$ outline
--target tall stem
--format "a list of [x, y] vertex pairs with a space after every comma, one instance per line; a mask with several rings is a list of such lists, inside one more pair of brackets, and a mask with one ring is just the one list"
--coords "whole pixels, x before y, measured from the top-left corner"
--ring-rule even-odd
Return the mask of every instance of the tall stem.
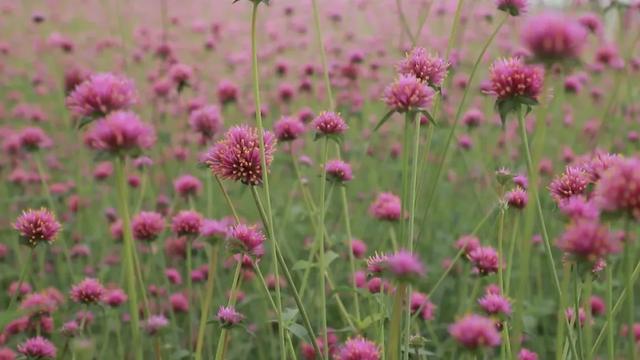
[[357, 287], [355, 283], [354, 275], [356, 270], [355, 259], [353, 252], [353, 240], [350, 223], [349, 212], [349, 208], [346, 193], [346, 189], [342, 186], [340, 190], [343, 210], [343, 214], [348, 241], [349, 249], [348, 253], [349, 255], [350, 268], [351, 272], [350, 277], [351, 275], [350, 281], [352, 285], [353, 293], [354, 308], [356, 313], [356, 320], [361, 321], [359, 301]]
[[[186, 265], [185, 274], [187, 282], [187, 300], [188, 298], [190, 303], [193, 297], [192, 290], [192, 279], [191, 275], [192, 267], [192, 239], [188, 237], [186, 244]], [[192, 321], [191, 312], [187, 312], [186, 316], [187, 318], [187, 349], [192, 350]]]
[[124, 172], [126, 157], [117, 157], [115, 169], [118, 205], [123, 225], [123, 236], [124, 242], [123, 247], [125, 260], [126, 278], [129, 300], [129, 305], [131, 332], [132, 348], [135, 352], [135, 359], [142, 360], [143, 356], [140, 333], [140, 322], [138, 308], [138, 299], [136, 287], [136, 274], [134, 262], [134, 254], [135, 250], [132, 231], [129, 214], [127, 192], [126, 188], [127, 184]]
[[634, 244], [629, 232], [629, 220], [626, 218], [624, 228], [625, 226], [625, 249], [624, 260], [626, 288], [627, 288], [626, 296], [627, 312], [626, 318], [627, 322], [627, 335], [628, 357], [629, 360], [636, 360], [636, 347], [634, 327], [634, 317], [635, 313], [634, 292], [633, 263], [635, 257], [634, 252]]
[[592, 273], [590, 268], [587, 272], [584, 287], [585, 293], [584, 291], [583, 308], [586, 314], [585, 329], [585, 358], [588, 360], [593, 360], [593, 354], [591, 348], [593, 337], [593, 333], [592, 314], [590, 301], [592, 292]]
[[389, 345], [387, 351], [387, 358], [390, 360], [398, 360], [400, 352], [401, 319], [402, 317], [402, 306], [403, 298], [405, 298], [406, 292], [406, 285], [402, 283], [397, 286], [393, 302], [389, 334]]
[[317, 0], [312, 0], [313, 15], [316, 37], [320, 50], [320, 54], [321, 62], [323, 69], [323, 77], [325, 89], [327, 92], [329, 104], [329, 110], [333, 111], [335, 108], [335, 103], [332, 91], [331, 84], [329, 76], [326, 53], [324, 47], [323, 36], [322, 36]]
[[[230, 295], [228, 302], [228, 307], [234, 307], [236, 302], [237, 297], [238, 289], [240, 285], [240, 281], [242, 262], [238, 260], [236, 267], [232, 285]], [[221, 332], [219, 337], [216, 351], [215, 360], [221, 360], [225, 359], [226, 345], [228, 337], [229, 331], [227, 328], [223, 328]]]
[[204, 343], [204, 339], [208, 316], [213, 297], [214, 287], [214, 282], [216, 275], [218, 252], [218, 244], [212, 246], [209, 256], [209, 264], [207, 280], [205, 291], [205, 296], [204, 301], [202, 304], [201, 313], [197, 338], [195, 357], [196, 360], [202, 360], [202, 352]]
[[607, 320], [607, 323], [605, 327], [607, 331], [607, 351], [609, 359], [615, 359], [615, 347], [613, 319], [613, 297], [612, 290], [613, 284], [612, 267], [610, 263], [606, 268], [607, 286], [606, 302], [607, 308], [607, 312], [606, 316]]
[[[320, 305], [321, 327], [321, 335], [323, 340], [323, 344], [328, 344], [327, 321], [326, 313], [325, 278], [326, 269], [324, 232], [322, 231], [325, 221], [325, 201], [326, 179], [326, 172], [325, 167], [327, 162], [328, 152], [328, 138], [326, 137], [322, 139], [321, 152], [321, 176], [320, 191], [318, 203], [319, 216], [318, 227], [316, 231], [316, 242], [318, 243], [319, 253], [319, 269]], [[328, 346], [323, 346], [323, 359], [328, 359]]]

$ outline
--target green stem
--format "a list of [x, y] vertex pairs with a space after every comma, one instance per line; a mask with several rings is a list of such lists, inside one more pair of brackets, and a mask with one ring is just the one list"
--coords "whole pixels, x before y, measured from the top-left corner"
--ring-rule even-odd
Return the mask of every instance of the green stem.
[[[236, 302], [237, 297], [238, 289], [240, 282], [241, 270], [242, 262], [238, 260], [235, 271], [229, 299], [228, 304], [229, 307], [234, 307]], [[216, 351], [215, 360], [221, 360], [225, 359], [226, 345], [229, 333], [229, 329], [223, 328], [221, 332], [219, 337]]]
[[389, 332], [389, 345], [387, 349], [387, 358], [390, 360], [398, 360], [400, 352], [401, 319], [402, 317], [402, 304], [406, 291], [406, 285], [402, 283], [396, 288], [396, 292], [394, 296], [390, 325]]
[[505, 210], [503, 206], [501, 206], [500, 211], [498, 226], [498, 252], [499, 256], [498, 277], [498, 281], [501, 293], [501, 294], [505, 294], [505, 287], [503, 273], [503, 266], [501, 265], [505, 257], [504, 258], [503, 246], [504, 228], [505, 214]]
[[[613, 308], [612, 310], [613, 302], [613, 293], [612, 289], [613, 285], [612, 267], [610, 263], [606, 268], [607, 286], [606, 302], [607, 308], [607, 312], [606, 316], [607, 322], [606, 326], [602, 328], [607, 330], [607, 350], [609, 359], [615, 359], [615, 347], [613, 319]], [[594, 353], [593, 348], [590, 352]]]
[[625, 222], [625, 255], [624, 253], [625, 268], [624, 272], [627, 290], [626, 294], [627, 314], [627, 335], [628, 357], [629, 360], [636, 360], [636, 353], [635, 332], [633, 331], [634, 325], [635, 310], [634, 293], [633, 265], [633, 261], [635, 257], [634, 252], [634, 245], [632, 237], [630, 235], [629, 226], [629, 222], [628, 218]]
[[[319, 247], [319, 277], [321, 329], [321, 335], [323, 340], [323, 344], [328, 344], [326, 304], [326, 294], [325, 275], [326, 271], [325, 252], [325, 241], [324, 232], [322, 231], [325, 221], [325, 201], [326, 177], [325, 167], [327, 162], [328, 152], [328, 138], [325, 137], [322, 141], [321, 150], [322, 155], [321, 164], [321, 176], [320, 191], [318, 205], [319, 213], [318, 228], [316, 231], [316, 241]], [[328, 359], [328, 346], [324, 346], [322, 359]]]
[[138, 308], [138, 299], [136, 287], [136, 275], [134, 261], [134, 256], [135, 248], [134, 246], [127, 199], [126, 180], [124, 172], [126, 158], [120, 156], [116, 161], [115, 171], [118, 200], [118, 206], [120, 210], [120, 214], [123, 224], [123, 234], [124, 242], [123, 246], [125, 262], [126, 276], [129, 300], [129, 310], [131, 319], [130, 323], [131, 327], [131, 336], [132, 349], [135, 349], [135, 358], [138, 360], [143, 360], [143, 353], [141, 344], [140, 329], [140, 324]]
[[593, 352], [592, 354], [591, 349], [593, 338], [593, 333], [592, 314], [590, 302], [592, 293], [592, 274], [591, 269], [588, 269], [586, 276], [584, 288], [585, 290], [583, 302], [583, 307], [586, 315], [585, 330], [585, 344], [586, 360], [593, 360]]
[[[191, 273], [192, 269], [192, 239], [188, 238], [186, 242], [186, 269], [185, 273], [187, 284], [187, 297], [190, 303], [193, 296], [193, 290]], [[186, 316], [187, 318], [187, 349], [192, 350], [192, 319], [191, 312], [187, 312]]]
[[327, 92], [329, 103], [329, 110], [333, 111], [335, 108], [335, 101], [333, 96], [331, 84], [329, 76], [329, 72], [327, 62], [326, 51], [325, 53], [323, 38], [321, 30], [320, 20], [318, 8], [317, 4], [317, 0], [312, 0], [313, 18], [315, 29], [316, 36], [316, 40], [320, 49], [320, 54], [321, 62], [323, 69], [323, 77], [325, 89]]
[[583, 359], [585, 350], [584, 348], [583, 335], [582, 325], [580, 322], [579, 312], [580, 308], [580, 304], [579, 295], [580, 297], [579, 284], [580, 280], [578, 268], [577, 266], [574, 266], [574, 285], [573, 289], [574, 301], [574, 310], [573, 323], [577, 329], [577, 338], [578, 348], [580, 359]]
[[349, 250], [348, 250], [350, 266], [351, 273], [351, 277], [350, 281], [352, 285], [353, 293], [354, 308], [356, 313], [356, 318], [359, 322], [361, 318], [360, 314], [360, 310], [357, 287], [355, 283], [354, 275], [356, 271], [355, 258], [353, 252], [353, 239], [351, 229], [349, 213], [349, 208], [346, 193], [346, 189], [342, 186], [340, 190], [342, 200], [343, 214], [348, 241]]
[[204, 339], [208, 316], [213, 297], [214, 287], [214, 282], [216, 275], [218, 252], [218, 245], [213, 245], [209, 257], [209, 265], [207, 281], [206, 285], [204, 302], [202, 304], [200, 320], [196, 346], [195, 359], [198, 360], [202, 360], [202, 352], [204, 343]]
[[35, 252], [35, 248], [31, 248], [29, 255], [30, 254], [29, 258], [23, 265], [19, 278], [17, 285], [16, 291], [11, 298], [7, 308], [7, 312], [11, 309], [14, 303], [17, 299], [21, 292], [21, 287], [24, 282], [26, 277], [30, 270], [32, 261], [30, 258], [32, 258]]

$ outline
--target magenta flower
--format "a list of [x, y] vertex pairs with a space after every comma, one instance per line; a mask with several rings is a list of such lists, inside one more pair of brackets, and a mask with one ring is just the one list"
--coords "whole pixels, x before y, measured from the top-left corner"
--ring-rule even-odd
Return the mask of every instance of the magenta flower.
[[284, 142], [288, 141], [292, 141], [300, 137], [304, 133], [305, 129], [304, 123], [297, 118], [288, 116], [284, 116], [274, 124], [274, 131], [276, 138], [280, 141]]
[[243, 252], [260, 258], [264, 253], [264, 243], [266, 239], [264, 234], [255, 226], [251, 226], [244, 224], [238, 224], [231, 228], [229, 234], [228, 243], [232, 248], [236, 248]]
[[30, 209], [24, 212], [18, 217], [12, 227], [19, 232], [20, 238], [23, 244], [33, 248], [40, 243], [44, 243], [49, 244], [53, 242], [61, 228], [60, 224], [56, 219], [53, 213], [43, 207], [39, 210], [34, 210]]
[[385, 264], [385, 269], [391, 274], [400, 280], [412, 280], [416, 278], [424, 276], [426, 272], [424, 265], [416, 255], [404, 250], [399, 250], [398, 252], [388, 255]]
[[131, 112], [118, 111], [109, 114], [105, 118], [98, 121], [87, 133], [84, 140], [88, 147], [95, 150], [106, 152], [113, 154], [135, 153], [153, 146], [156, 140], [156, 136], [153, 127], [142, 122], [137, 115]]
[[163, 315], [151, 315], [146, 321], [144, 325], [144, 329], [147, 334], [152, 336], [157, 334], [167, 327], [169, 323], [168, 319]]
[[471, 350], [487, 347], [497, 347], [501, 342], [500, 335], [497, 330], [494, 321], [488, 318], [474, 314], [469, 314], [448, 327], [450, 335], [461, 345]]
[[173, 83], [177, 86], [179, 92], [185, 87], [190, 85], [192, 81], [193, 77], [193, 70], [190, 66], [181, 63], [177, 63], [172, 65], [169, 69], [169, 74], [168, 72], [169, 77]]
[[96, 118], [104, 116], [112, 112], [122, 110], [127, 110], [137, 102], [137, 96], [135, 88], [132, 81], [126, 78], [108, 73], [94, 74], [87, 80], [76, 87], [66, 99], [67, 106], [74, 115], [78, 117], [89, 117]]
[[493, 248], [489, 246], [485, 247], [480, 247], [470, 252], [467, 256], [471, 262], [474, 266], [474, 273], [477, 273], [481, 275], [486, 275], [497, 272], [500, 265], [499, 262], [499, 257], [497, 251]]
[[221, 220], [205, 219], [201, 228], [201, 237], [214, 243], [215, 243], [219, 240], [224, 239], [228, 234], [229, 227], [233, 224], [233, 221], [227, 218]]
[[525, 348], [522, 348], [518, 354], [518, 360], [538, 360], [538, 356], [536, 353]]
[[507, 316], [511, 314], [512, 310], [510, 302], [508, 299], [499, 294], [488, 293], [478, 300], [478, 303], [483, 310], [489, 315], [493, 315], [500, 314]]
[[20, 309], [32, 315], [46, 315], [55, 312], [57, 305], [55, 301], [51, 297], [44, 293], [31, 293], [24, 298], [20, 304]]
[[17, 349], [19, 353], [25, 356], [30, 359], [54, 359], [56, 356], [56, 348], [53, 343], [46, 339], [40, 336], [38, 336], [31, 338], [27, 339], [26, 341], [19, 345]]
[[547, 12], [530, 18], [524, 25], [522, 33], [522, 41], [529, 51], [534, 54], [536, 58], [545, 62], [553, 62], [578, 58], [584, 47], [586, 40], [587, 33], [584, 27], [574, 19], [560, 13], [552, 12]]
[[91, 278], [86, 278], [79, 283], [74, 285], [71, 290], [71, 297], [74, 302], [85, 304], [94, 304], [99, 302], [102, 298], [105, 292], [105, 290], [102, 285], [98, 280]]
[[312, 125], [316, 132], [316, 136], [326, 136], [339, 135], [345, 132], [349, 128], [345, 122], [339, 114], [332, 112], [322, 112], [313, 120]]
[[132, 221], [132, 228], [134, 239], [141, 241], [153, 241], [164, 231], [165, 223], [163, 216], [161, 214], [154, 212], [147, 212], [143, 211], [135, 216]]
[[582, 195], [585, 191], [590, 182], [587, 174], [581, 169], [583, 168], [568, 166], [563, 174], [553, 180], [549, 185], [549, 189], [555, 201], [559, 203], [577, 195]]
[[415, 291], [411, 293], [410, 306], [412, 314], [419, 312], [423, 320], [431, 320], [434, 318], [435, 306], [429, 299], [427, 295], [420, 292]]
[[349, 164], [341, 160], [330, 160], [325, 164], [325, 169], [327, 176], [327, 180], [332, 181], [339, 183], [344, 183], [352, 180], [353, 178], [351, 167]]
[[556, 242], [556, 245], [563, 251], [575, 256], [579, 259], [593, 262], [612, 253], [619, 251], [620, 244], [618, 238], [609, 233], [608, 229], [599, 223], [588, 220], [583, 220], [570, 224], [568, 227]]
[[181, 176], [174, 181], [174, 189], [181, 197], [185, 198], [194, 197], [201, 191], [202, 187], [202, 182], [197, 178], [191, 175], [186, 174]]
[[607, 170], [601, 173], [601, 178], [596, 184], [594, 191], [594, 198], [599, 208], [604, 212], [625, 212], [633, 216], [637, 219], [640, 219], [640, 160], [635, 158], [622, 158], [612, 162]]
[[502, 11], [506, 12], [513, 16], [518, 16], [526, 12], [528, 5], [528, 0], [495, 0], [497, 8]]
[[[239, 181], [247, 185], [260, 185], [262, 182], [262, 170], [258, 134], [256, 129], [244, 125], [233, 127], [226, 133], [224, 139], [215, 144], [208, 153], [205, 162], [212, 170], [215, 175], [223, 179], [230, 179], [235, 181]], [[272, 160], [275, 149], [276, 140], [272, 133], [267, 131], [264, 134], [265, 161], [268, 168]]]
[[406, 57], [406, 58], [400, 61], [397, 66], [398, 73], [402, 75], [412, 75], [419, 80], [431, 86], [437, 87], [441, 86], [447, 74], [448, 70], [450, 64], [445, 60], [439, 57], [427, 53], [426, 49], [419, 47], [415, 47]]
[[533, 100], [537, 100], [542, 89], [544, 72], [540, 67], [525, 64], [520, 58], [497, 59], [490, 68], [490, 93], [496, 96], [500, 100], [505, 100], [517, 97], [525, 97]]
[[123, 290], [118, 288], [112, 289], [106, 289], [102, 299], [103, 303], [111, 307], [118, 307], [127, 301], [128, 297]]
[[454, 247], [459, 250], [463, 250], [466, 255], [470, 254], [473, 251], [480, 248], [480, 242], [478, 238], [474, 235], [464, 235], [456, 240]]
[[374, 202], [370, 205], [369, 210], [370, 215], [375, 218], [379, 220], [388, 221], [397, 221], [400, 219], [402, 211], [401, 206], [401, 202], [399, 197], [391, 193], [383, 192], [384, 193], [379, 193], [377, 197]]
[[559, 208], [562, 213], [567, 216], [573, 220], [578, 220], [582, 219], [594, 221], [598, 219], [600, 215], [599, 210], [592, 200], [587, 201], [583, 196], [574, 196], [559, 204]]
[[361, 337], [357, 337], [347, 340], [345, 343], [338, 351], [334, 358], [337, 360], [380, 360], [380, 351], [378, 347], [375, 343]]
[[45, 149], [51, 147], [53, 143], [52, 141], [41, 128], [37, 127], [27, 127], [22, 129], [19, 135], [19, 141], [22, 147], [28, 151], [36, 151], [41, 149]]
[[194, 237], [199, 235], [203, 222], [202, 215], [195, 211], [189, 210], [182, 210], [172, 218], [172, 230], [176, 235], [181, 236], [189, 236]]
[[384, 92], [383, 98], [387, 106], [398, 112], [403, 113], [412, 110], [423, 109], [431, 105], [436, 92], [430, 87], [412, 75], [401, 75], [398, 79], [387, 87]]
[[221, 130], [223, 122], [222, 116], [218, 107], [214, 105], [207, 106], [204, 106], [197, 109], [190, 113], [189, 120], [189, 124], [192, 130], [202, 135], [203, 138], [208, 139], [212, 138]]
[[223, 306], [219, 308], [216, 316], [218, 320], [223, 328], [229, 328], [239, 323], [243, 320], [244, 316], [238, 312], [232, 307], [228, 306]]
[[217, 91], [217, 95], [219, 102], [223, 105], [236, 102], [238, 97], [238, 93], [239, 91], [236, 85], [231, 82], [227, 80], [223, 80], [218, 84]]
[[523, 189], [518, 187], [510, 191], [505, 194], [505, 199], [507, 203], [510, 208], [518, 209], [522, 209], [527, 206], [528, 200], [528, 196], [527, 192]]

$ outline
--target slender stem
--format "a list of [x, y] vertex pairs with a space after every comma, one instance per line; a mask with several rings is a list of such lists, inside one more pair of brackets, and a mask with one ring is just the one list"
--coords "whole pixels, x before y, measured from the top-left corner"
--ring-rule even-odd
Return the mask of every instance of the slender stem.
[[389, 333], [389, 345], [387, 349], [387, 358], [390, 360], [398, 360], [400, 352], [401, 319], [402, 315], [402, 304], [406, 291], [406, 284], [400, 283], [396, 289], [396, 291], [393, 302]]
[[578, 267], [574, 265], [574, 285], [573, 289], [574, 301], [574, 309], [573, 322], [577, 328], [577, 340], [580, 359], [583, 359], [585, 350], [584, 348], [582, 324], [580, 322], [580, 318], [579, 314], [580, 306], [579, 295], [580, 297], [579, 284], [580, 281], [579, 276]]
[[593, 351], [592, 353], [591, 348], [593, 337], [593, 333], [592, 314], [590, 302], [592, 293], [592, 274], [591, 269], [588, 269], [584, 285], [584, 291], [583, 308], [585, 312], [586, 316], [585, 329], [585, 344], [586, 360], [593, 360]]
[[403, 144], [401, 166], [401, 199], [400, 240], [403, 241], [402, 246], [408, 246], [408, 241], [406, 240], [407, 234], [407, 222], [405, 217], [407, 213], [408, 196], [409, 186], [409, 173], [410, 159], [409, 159], [411, 119], [411, 113], [407, 112], [405, 116], [405, 120], [403, 134]]
[[204, 301], [202, 305], [199, 327], [197, 338], [195, 357], [196, 360], [201, 360], [205, 333], [209, 311], [212, 302], [214, 289], [214, 282], [216, 275], [218, 252], [219, 247], [217, 244], [212, 246], [209, 256], [209, 266]]
[[[328, 344], [327, 322], [326, 305], [326, 297], [325, 293], [326, 289], [325, 280], [326, 267], [325, 256], [325, 241], [324, 233], [322, 230], [325, 220], [325, 201], [326, 177], [325, 167], [327, 162], [328, 152], [328, 138], [326, 137], [322, 140], [321, 151], [322, 155], [321, 164], [321, 176], [320, 191], [318, 203], [319, 214], [318, 227], [316, 231], [316, 241], [319, 246], [319, 277], [321, 329], [321, 335], [323, 340], [323, 344]], [[328, 346], [323, 346], [323, 359], [328, 359]]]
[[404, 32], [408, 35], [411, 42], [414, 46], [416, 44], [416, 40], [412, 32], [405, 15], [402, 9], [401, 2], [401, 0], [396, 0], [396, 6], [397, 10]]
[[313, 16], [316, 36], [316, 40], [320, 49], [320, 54], [321, 62], [323, 69], [323, 77], [325, 89], [327, 92], [329, 104], [329, 108], [332, 112], [335, 108], [335, 101], [333, 96], [328, 67], [326, 53], [324, 46], [323, 38], [321, 30], [320, 20], [317, 2], [317, 0], [312, 0]]
[[[240, 281], [242, 262], [238, 260], [236, 267], [232, 285], [230, 292], [230, 296], [228, 302], [228, 307], [234, 307], [236, 302], [237, 297], [238, 289], [240, 285]], [[215, 360], [221, 360], [225, 359], [226, 345], [228, 337], [229, 329], [223, 328], [221, 332], [219, 337], [216, 351]]]
[[624, 235], [625, 237], [624, 272], [627, 290], [626, 295], [627, 313], [626, 317], [627, 325], [627, 335], [628, 357], [629, 360], [636, 360], [636, 350], [634, 324], [635, 310], [634, 293], [633, 262], [635, 257], [634, 248], [634, 243], [632, 238], [630, 235], [630, 229], [629, 225], [630, 221], [626, 218], [624, 227], [625, 229]]
[[[606, 326], [602, 328], [607, 330], [607, 351], [609, 359], [615, 359], [615, 342], [614, 337], [613, 314], [613, 308], [612, 310], [613, 302], [613, 293], [612, 289], [613, 285], [612, 267], [610, 263], [606, 268], [607, 286], [606, 302], [607, 308], [607, 315], [606, 313], [607, 322]], [[594, 353], [593, 348], [590, 352]]]
[[[193, 296], [193, 290], [191, 273], [192, 269], [192, 245], [193, 239], [187, 237], [186, 246], [186, 265], [185, 273], [187, 284], [187, 297], [190, 303]], [[191, 312], [187, 312], [186, 316], [187, 318], [187, 349], [192, 350], [192, 319]]]
[[499, 256], [498, 273], [498, 281], [501, 293], [501, 294], [505, 294], [505, 288], [503, 272], [503, 268], [502, 264], [504, 260], [503, 243], [504, 233], [505, 211], [504, 207], [501, 205], [498, 226], [498, 252]]
[[356, 314], [356, 318], [359, 322], [361, 318], [360, 314], [360, 310], [357, 287], [355, 283], [354, 275], [356, 270], [355, 259], [353, 252], [353, 239], [351, 229], [349, 213], [349, 208], [346, 193], [346, 189], [342, 186], [340, 190], [342, 200], [343, 214], [348, 241], [349, 250], [348, 250], [350, 266], [351, 274], [350, 273], [351, 278], [350, 281], [352, 285], [353, 291], [353, 295], [354, 307]]
[[236, 223], [239, 223], [240, 221], [239, 217], [227, 191], [226, 190], [222, 182], [218, 176], [214, 176], [215, 179], [222, 193], [226, 203], [232, 213], [233, 216]]
[[135, 250], [129, 214], [126, 187], [127, 186], [124, 171], [126, 158], [120, 156], [116, 161], [115, 172], [118, 197], [118, 206], [120, 210], [120, 214], [123, 224], [123, 234], [124, 242], [123, 247], [125, 260], [126, 278], [128, 290], [131, 331], [132, 348], [135, 349], [135, 359], [142, 360], [143, 356], [140, 333], [140, 324], [138, 308], [138, 299], [136, 287], [136, 276], [134, 260], [134, 254]]
[[[9, 303], [6, 309], [9, 311], [14, 303], [17, 299], [21, 292], [21, 288], [27, 276], [30, 271], [32, 260], [28, 258], [23, 265], [19, 278], [17, 285], [16, 291], [11, 298]], [[31, 249], [29, 254], [30, 254], [31, 259], [35, 253], [35, 249]]]

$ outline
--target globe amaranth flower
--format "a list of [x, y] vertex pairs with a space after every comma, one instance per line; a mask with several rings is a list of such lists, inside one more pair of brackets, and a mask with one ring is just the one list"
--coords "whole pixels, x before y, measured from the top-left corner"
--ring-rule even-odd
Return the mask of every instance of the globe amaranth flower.
[[134, 216], [132, 223], [132, 228], [134, 239], [141, 241], [153, 241], [164, 231], [165, 225], [165, 221], [163, 216], [156, 212], [150, 212], [144, 211]]
[[199, 235], [202, 226], [203, 220], [202, 215], [195, 211], [189, 210], [182, 210], [172, 218], [172, 230], [176, 235], [181, 236], [189, 236], [194, 237]]
[[325, 111], [316, 116], [312, 122], [312, 126], [316, 132], [316, 137], [329, 136], [338, 136], [344, 133], [348, 128], [346, 123], [339, 114], [332, 112], [327, 112]]
[[485, 247], [479, 247], [469, 252], [467, 256], [468, 258], [474, 266], [473, 272], [482, 275], [486, 275], [497, 272], [500, 265], [499, 255], [495, 249], [489, 246]]
[[597, 222], [589, 220], [579, 220], [569, 225], [563, 234], [556, 240], [556, 245], [563, 251], [574, 256], [580, 260], [593, 262], [610, 254], [619, 251], [620, 246], [619, 239], [611, 234], [607, 228]]
[[399, 250], [398, 252], [388, 255], [384, 264], [385, 269], [393, 276], [401, 280], [412, 280], [416, 278], [424, 276], [426, 272], [424, 265], [417, 256], [406, 250]]
[[48, 340], [40, 336], [36, 336], [28, 339], [19, 345], [17, 349], [19, 353], [30, 359], [54, 359], [56, 356], [56, 348], [54, 344]]
[[121, 289], [117, 288], [111, 289], [106, 289], [104, 294], [102, 298], [102, 302], [107, 305], [111, 307], [117, 307], [121, 305], [127, 301], [128, 297], [126, 293]]
[[583, 26], [576, 20], [568, 16], [558, 12], [547, 12], [529, 18], [525, 24], [522, 31], [522, 40], [527, 49], [538, 59], [544, 62], [554, 62], [566, 60], [572, 60], [578, 58], [584, 47], [586, 40], [587, 32]]
[[233, 220], [229, 218], [224, 218], [220, 220], [210, 219], [205, 219], [201, 228], [201, 232], [200, 234], [201, 238], [213, 243], [216, 243], [220, 240], [224, 239], [228, 234], [229, 227], [233, 224]]
[[507, 59], [499, 59], [494, 62], [490, 69], [490, 93], [496, 96], [500, 100], [505, 100], [517, 97], [525, 97], [533, 100], [537, 100], [542, 89], [544, 72], [540, 67], [525, 64], [520, 58], [509, 58]]
[[74, 115], [78, 117], [89, 117], [96, 118], [104, 116], [115, 111], [128, 109], [137, 102], [137, 96], [135, 88], [132, 81], [124, 77], [108, 73], [93, 74], [89, 79], [77, 86], [75, 88], [67, 98], [66, 102], [67, 106]]
[[497, 330], [494, 321], [489, 318], [474, 314], [469, 314], [457, 321], [448, 328], [449, 333], [459, 344], [468, 349], [473, 350], [488, 347], [495, 347], [501, 344], [501, 340], [500, 335]]
[[56, 301], [46, 294], [42, 292], [40, 293], [33, 293], [29, 294], [21, 301], [20, 305], [20, 309], [27, 313], [31, 316], [38, 315], [38, 316], [51, 314], [57, 309], [57, 305]]
[[423, 320], [431, 320], [434, 318], [435, 306], [429, 299], [427, 295], [416, 291], [412, 291], [410, 301], [410, 306], [412, 314], [419, 313]]
[[118, 111], [109, 114], [104, 118], [98, 121], [87, 133], [84, 140], [88, 147], [92, 149], [109, 153], [116, 155], [128, 153], [136, 153], [149, 148], [156, 142], [156, 136], [153, 127], [142, 122], [138, 116], [132, 112]]
[[219, 102], [223, 105], [236, 102], [238, 97], [238, 93], [239, 91], [236, 85], [231, 82], [227, 80], [221, 80], [217, 88], [217, 95]]
[[380, 351], [378, 346], [373, 342], [361, 337], [357, 337], [347, 340], [345, 343], [338, 351], [334, 358], [337, 360], [380, 360]]
[[54, 241], [61, 227], [60, 223], [56, 219], [53, 213], [43, 207], [39, 210], [34, 210], [30, 209], [24, 212], [18, 217], [13, 225], [13, 228], [18, 231], [22, 243], [30, 247], [34, 247], [41, 243], [51, 244]]
[[404, 75], [411, 75], [423, 82], [431, 86], [437, 87], [441, 86], [447, 74], [450, 64], [445, 60], [437, 56], [429, 54], [426, 49], [420, 47], [416, 47], [402, 60], [398, 63], [397, 68], [399, 74]]
[[370, 205], [369, 210], [369, 214], [373, 217], [379, 220], [388, 221], [398, 221], [401, 217], [402, 210], [401, 205], [401, 201], [399, 197], [394, 194], [387, 192], [383, 192], [378, 194], [374, 202]]
[[264, 253], [264, 243], [266, 239], [264, 234], [255, 226], [251, 226], [244, 224], [238, 224], [231, 228], [229, 233], [228, 244], [233, 248], [238, 248], [241, 252], [255, 256], [260, 258]]
[[344, 183], [352, 180], [353, 176], [351, 166], [347, 163], [341, 160], [336, 159], [334, 160], [330, 160], [326, 163], [325, 167], [325, 171], [327, 176], [327, 180], [332, 181], [339, 183]]
[[597, 182], [594, 191], [594, 198], [599, 208], [604, 212], [624, 212], [633, 216], [637, 219], [640, 219], [640, 159], [634, 158], [620, 158], [612, 162], [607, 170], [602, 173], [601, 177]]
[[516, 187], [516, 188], [510, 191], [505, 194], [505, 199], [507, 203], [510, 208], [518, 209], [522, 209], [527, 206], [528, 200], [528, 195], [526, 191], [520, 187]]
[[144, 324], [144, 328], [145, 332], [149, 335], [156, 335], [164, 329], [169, 325], [169, 321], [164, 315], [160, 314], [161, 315], [152, 315], [146, 320]]
[[[212, 170], [215, 175], [223, 179], [229, 179], [242, 182], [243, 184], [255, 186], [261, 184], [263, 180], [263, 171], [261, 163], [260, 147], [257, 129], [244, 125], [232, 127], [226, 134], [224, 138], [214, 145], [207, 154], [205, 162]], [[275, 138], [271, 132], [266, 131], [264, 134], [264, 148], [265, 162], [268, 168], [272, 160], [276, 142]]]
[[538, 360], [538, 356], [536, 353], [525, 348], [522, 348], [518, 354], [517, 360]]
[[177, 86], [179, 93], [185, 87], [189, 86], [193, 79], [193, 69], [189, 66], [185, 64], [180, 63], [176, 63], [171, 66], [168, 73], [169, 77], [173, 83]]
[[87, 278], [76, 284], [72, 286], [71, 293], [71, 297], [73, 301], [78, 303], [85, 304], [94, 304], [100, 302], [105, 292], [105, 290], [101, 283], [97, 280], [93, 278]]
[[28, 151], [36, 151], [40, 149], [45, 149], [51, 147], [53, 143], [51, 139], [41, 128], [37, 127], [26, 127], [20, 131], [19, 136], [19, 140], [21, 147]]
[[582, 196], [574, 196], [559, 204], [559, 209], [563, 214], [567, 216], [574, 221], [583, 219], [586, 220], [590, 220], [594, 221], [598, 219], [600, 215], [599, 211], [600, 211], [593, 200], [587, 200]]
[[557, 177], [550, 183], [549, 188], [552, 196], [557, 203], [560, 203], [572, 197], [582, 195], [585, 191], [590, 182], [588, 176], [581, 167], [570, 166], [565, 169], [564, 173]]
[[189, 116], [189, 124], [192, 130], [200, 134], [204, 139], [211, 139], [221, 130], [223, 122], [222, 116], [218, 107], [214, 105], [207, 105], [199, 108], [191, 112]]
[[282, 141], [283, 142], [296, 140], [298, 138], [304, 133], [305, 129], [304, 123], [297, 118], [288, 116], [282, 116], [274, 125], [274, 133], [278, 141]]
[[502, 295], [490, 293], [485, 295], [477, 301], [478, 303], [483, 310], [489, 315], [494, 315], [501, 314], [507, 316], [511, 314], [512, 310], [511, 305], [509, 300]]
[[202, 187], [202, 182], [197, 178], [191, 175], [187, 174], [181, 176], [174, 181], [174, 188], [177, 194], [184, 198], [194, 197], [201, 191]]
[[400, 75], [400, 77], [386, 88], [384, 92], [383, 99], [389, 107], [398, 112], [403, 113], [412, 110], [423, 109], [429, 106], [432, 102], [435, 95], [435, 91], [425, 83], [421, 81], [413, 75]]
[[216, 317], [220, 323], [223, 328], [229, 328], [239, 323], [243, 320], [244, 316], [235, 310], [235, 308], [228, 306], [221, 306], [218, 311]]
[[527, 10], [528, 4], [528, 0], [495, 0], [497, 8], [502, 11], [506, 12], [513, 16], [518, 16], [523, 14]]

